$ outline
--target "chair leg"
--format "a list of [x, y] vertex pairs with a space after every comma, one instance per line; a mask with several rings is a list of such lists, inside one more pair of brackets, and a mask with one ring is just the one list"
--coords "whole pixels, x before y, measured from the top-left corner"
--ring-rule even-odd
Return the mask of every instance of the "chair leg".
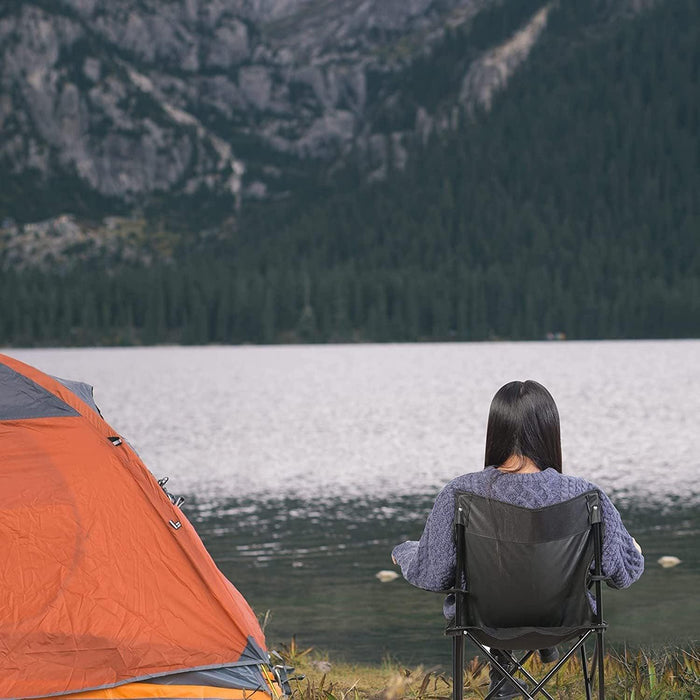
[[[528, 652], [519, 662], [510, 651], [498, 650], [489, 650], [469, 635], [471, 640], [477, 644], [484, 651], [486, 656], [490, 660], [491, 669], [496, 671], [501, 677], [496, 683], [491, 685], [489, 691], [483, 700], [490, 700], [496, 697], [501, 687], [506, 683], [512, 682], [513, 684], [518, 685], [518, 680], [513, 673], [519, 670], [534, 683], [537, 681], [520, 665], [525, 662], [533, 652]], [[525, 686], [521, 691], [521, 696], [530, 700], [534, 700], [535, 694], [531, 694]], [[548, 692], [542, 688], [537, 692], [541, 692], [548, 700], [554, 700]], [[511, 663], [513, 666], [513, 672], [511, 672]]]
[[586, 654], [585, 648], [585, 644], [582, 644], [580, 648], [582, 665], [582, 669], [584, 680], [585, 688], [586, 700], [592, 700], [591, 693], [591, 680], [588, 673]]
[[605, 700], [604, 675], [604, 656], [605, 652], [604, 645], [604, 630], [599, 629], [597, 633], [598, 659], [598, 694], [599, 700]]
[[453, 665], [453, 700], [463, 700], [464, 674], [463, 676], [464, 656], [464, 637], [461, 633], [452, 637], [453, 641], [452, 657]]
[[[553, 700], [544, 688], [553, 676], [557, 674], [560, 670], [576, 652], [578, 648], [582, 645], [591, 633], [590, 629], [580, 638], [578, 642], [571, 647], [566, 653], [544, 677], [531, 689], [530, 694], [526, 697], [533, 697], [540, 693], [541, 693], [550, 700]], [[593, 669], [594, 664], [590, 665]]]

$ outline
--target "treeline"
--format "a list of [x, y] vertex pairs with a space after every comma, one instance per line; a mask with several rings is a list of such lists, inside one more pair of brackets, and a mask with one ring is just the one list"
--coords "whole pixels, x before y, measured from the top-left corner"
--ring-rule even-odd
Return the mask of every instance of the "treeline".
[[383, 184], [365, 185], [360, 171], [348, 170], [319, 197], [287, 203], [250, 205], [226, 245], [215, 253], [191, 255], [172, 265], [114, 270], [107, 274], [82, 269], [63, 274], [5, 273], [0, 284], [3, 306], [0, 324], [0, 344], [272, 342], [435, 339], [538, 338], [561, 331], [571, 338], [681, 337], [700, 336], [700, 4], [692, 0], [668, 0], [633, 20], [601, 22], [601, 4], [568, 0], [552, 12], [544, 40], [487, 114], [461, 118], [460, 127], [416, 148], [403, 172], [391, 171]]
[[[670, 284], [660, 275], [649, 283], [639, 284], [632, 272], [607, 279], [607, 298], [594, 287], [602, 280], [588, 265], [581, 266], [570, 280], [554, 274], [544, 264], [527, 269], [517, 259], [508, 267], [494, 265], [485, 270], [458, 264], [432, 272], [420, 267], [391, 270], [361, 269], [352, 264], [330, 270], [270, 270], [265, 274], [235, 267], [225, 260], [209, 260], [182, 266], [124, 269], [109, 275], [79, 270], [65, 276], [30, 273], [2, 275], [1, 299], [9, 299], [0, 316], [0, 343], [19, 345], [122, 345], [164, 343], [248, 343], [519, 339], [537, 339], [563, 332], [570, 338], [697, 337], [700, 331], [700, 282], [697, 278]], [[572, 289], [585, 290], [580, 298]]]

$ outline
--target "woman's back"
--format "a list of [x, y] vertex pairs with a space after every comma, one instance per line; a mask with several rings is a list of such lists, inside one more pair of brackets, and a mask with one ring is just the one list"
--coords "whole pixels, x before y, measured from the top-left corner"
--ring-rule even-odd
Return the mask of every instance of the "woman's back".
[[394, 559], [401, 567], [403, 575], [409, 583], [424, 589], [436, 591], [446, 590], [454, 585], [455, 549], [452, 533], [455, 493], [462, 491], [528, 508], [538, 508], [566, 501], [592, 489], [600, 491], [604, 526], [603, 573], [611, 578], [611, 585], [617, 588], [628, 587], [642, 575], [645, 561], [622, 523], [619, 513], [601, 489], [582, 478], [562, 474], [551, 468], [540, 471], [511, 473], [490, 467], [482, 470], [457, 477], [446, 485], [437, 497], [420, 541], [409, 541], [397, 546], [393, 552]]

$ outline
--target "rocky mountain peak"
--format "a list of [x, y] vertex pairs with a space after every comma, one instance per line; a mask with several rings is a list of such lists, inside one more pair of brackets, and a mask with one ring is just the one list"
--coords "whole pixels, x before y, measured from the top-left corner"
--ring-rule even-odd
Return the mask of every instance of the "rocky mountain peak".
[[[412, 137], [424, 138], [431, 129], [450, 128], [456, 105], [490, 105], [493, 96], [525, 60], [546, 26], [550, 4], [536, 2], [515, 28], [488, 45], [465, 53], [438, 99], [424, 99], [409, 72], [416, 61], [423, 60], [451, 34], [461, 30], [460, 41], [469, 46], [471, 23], [483, 12], [500, 6], [498, 0], [125, 0], [116, 4], [104, 0], [14, 0], [0, 8], [0, 165], [6, 177], [22, 180], [21, 192], [40, 191], [57, 179], [75, 182], [75, 209], [92, 196], [130, 209], [155, 196], [190, 195], [206, 192], [229, 198], [233, 210], [245, 199], [283, 195], [318, 164], [341, 163], [348, 152], [364, 154], [370, 178], [382, 177], [390, 152], [400, 167]], [[55, 202], [40, 209], [32, 195], [6, 213], [29, 222], [62, 211]]]

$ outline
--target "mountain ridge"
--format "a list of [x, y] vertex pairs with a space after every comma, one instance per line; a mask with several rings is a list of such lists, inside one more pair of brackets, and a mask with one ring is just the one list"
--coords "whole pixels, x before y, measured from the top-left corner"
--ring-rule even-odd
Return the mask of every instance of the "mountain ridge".
[[[241, 0], [234, 2], [195, 0], [133, 0], [115, 5], [93, 0], [14, 0], [0, 16], [0, 172], [30, 193], [23, 201], [0, 200], [0, 214], [25, 222], [62, 214], [119, 214], [148, 205], [149, 199], [165, 196], [218, 196], [233, 215], [242, 200], [288, 195], [326, 171], [344, 167], [350, 154], [361, 154], [370, 178], [384, 177], [390, 149], [404, 154], [414, 141], [433, 129], [449, 128], [451, 110], [461, 104], [484, 103], [485, 95], [503, 87], [513, 70], [494, 69], [493, 51], [546, 5], [543, 1], [526, 1], [508, 31], [473, 55], [491, 56], [489, 69], [466, 71], [440, 99], [446, 104], [424, 106], [417, 100], [407, 109], [408, 123], [389, 131], [382, 126], [383, 116], [401, 96], [394, 84], [407, 69], [441, 45], [447, 33], [459, 31], [462, 43], [470, 43], [470, 25], [486, 12], [503, 13], [497, 0]], [[47, 193], [55, 180], [73, 178], [77, 194], [64, 210], [57, 209]], [[96, 200], [94, 210], [83, 203]]]

